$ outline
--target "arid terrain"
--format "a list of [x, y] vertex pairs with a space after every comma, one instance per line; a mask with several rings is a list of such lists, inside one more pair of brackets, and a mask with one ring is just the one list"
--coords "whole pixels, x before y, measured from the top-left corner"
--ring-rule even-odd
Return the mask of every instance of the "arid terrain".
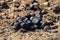
[[[52, 11], [54, 10], [54, 5], [57, 5], [60, 6], [60, 0], [36, 0], [36, 2], [35, 3], [32, 3], [32, 0], [0, 0], [0, 40], [60, 40], [60, 12], [57, 13], [57, 12]], [[39, 13], [42, 14], [43, 17], [42, 17], [42, 21], [46, 21], [46, 22], [53, 22], [54, 25], [49, 25], [44, 27], [43, 29], [37, 29], [34, 31], [21, 32], [21, 29], [18, 30], [18, 31], [15, 31], [15, 29], [14, 28], [16, 28], [16, 24], [18, 23], [16, 22], [16, 18], [18, 16], [24, 17], [26, 13], [30, 13], [32, 16], [33, 14], [38, 14]], [[36, 9], [31, 9], [29, 7], [30, 4], [33, 4], [35, 6]], [[12, 26], [9, 25], [10, 22], [14, 22], [14, 25]], [[41, 8], [42, 9], [42, 11], [39, 8]], [[42, 13], [40, 13], [41, 11]], [[4, 2], [5, 2], [5, 3]], [[3, 4], [4, 3], [4, 4]], [[37, 9], [37, 10], [36, 9]], [[50, 29], [49, 29], [50, 28]]]

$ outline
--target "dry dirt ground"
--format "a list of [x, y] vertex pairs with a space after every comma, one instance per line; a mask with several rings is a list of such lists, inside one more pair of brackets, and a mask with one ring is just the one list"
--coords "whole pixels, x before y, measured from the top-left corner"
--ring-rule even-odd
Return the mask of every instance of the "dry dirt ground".
[[[60, 40], [60, 20], [56, 20], [58, 19], [54, 20], [57, 21], [53, 23], [55, 24], [49, 27], [51, 27], [51, 30], [50, 30], [46, 28], [44, 30], [40, 30], [38, 29], [33, 32], [30, 31], [25, 33], [21, 32], [20, 31], [20, 30], [16, 32], [14, 32], [13, 27], [14, 27], [16, 26], [11, 26], [10, 27], [9, 22], [14, 21], [15, 22], [16, 21], [16, 17], [17, 15], [21, 16], [25, 16], [23, 15], [27, 12], [30, 12], [31, 14], [36, 13], [40, 12], [39, 11], [38, 9], [37, 11], [29, 10], [25, 9], [26, 5], [24, 4], [30, 4], [31, 2], [31, 0], [12, 0], [14, 1], [11, 0], [9, 3], [9, 0], [5, 0], [7, 3], [9, 7], [8, 9], [0, 9], [1, 10], [3, 11], [1, 12], [0, 13], [0, 18], [2, 16], [3, 19], [0, 20], [0, 40]], [[53, 18], [50, 16], [56, 17], [60, 16], [60, 12], [59, 14], [55, 14], [51, 8], [53, 8], [53, 7], [55, 4], [60, 5], [60, 0], [49, 0], [49, 2], [51, 6], [49, 7], [46, 6], [48, 5], [43, 4], [47, 1], [43, 0], [37, 0], [40, 6], [43, 10], [47, 10], [49, 12], [46, 14], [44, 14], [42, 19], [45, 21], [52, 21], [48, 19]], [[20, 4], [20, 8], [18, 8], [18, 9], [14, 7], [14, 2], [19, 2]], [[16, 10], [21, 10], [19, 12], [17, 11], [13, 11]], [[0, 3], [4, 2], [1, 0]], [[9, 19], [6, 19], [7, 16]], [[49, 31], [44, 31], [47, 30]], [[1, 6], [0, 5], [0, 7], [1, 7]]]

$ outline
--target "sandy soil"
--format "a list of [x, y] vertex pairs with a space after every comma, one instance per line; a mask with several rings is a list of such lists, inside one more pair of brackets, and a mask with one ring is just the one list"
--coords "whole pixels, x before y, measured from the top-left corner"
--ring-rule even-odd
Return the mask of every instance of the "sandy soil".
[[[24, 8], [27, 6], [25, 4], [31, 4], [31, 0], [14, 0], [12, 1], [12, 0], [9, 3], [8, 0], [5, 0], [7, 3], [9, 7], [8, 9], [0, 9], [0, 10], [2, 10], [2, 12], [0, 12], [0, 18], [2, 16], [3, 19], [0, 20], [0, 40], [60, 40], [60, 20], [55, 19], [56, 22], [53, 22], [55, 24], [49, 27], [51, 27], [51, 30], [50, 30], [47, 27], [42, 30], [39, 30], [39, 29], [35, 30], [34, 32], [30, 31], [25, 33], [22, 32], [20, 32], [20, 30], [16, 32], [15, 33], [13, 28], [15, 27], [15, 25], [14, 26], [11, 26], [9, 25], [9, 22], [13, 21], [16, 22], [16, 18], [18, 14], [19, 16], [24, 16], [26, 12], [30, 12], [31, 14], [34, 14], [35, 13], [35, 14], [39, 12], [39, 10], [38, 11], [28, 10]], [[45, 0], [37, 0], [39, 5], [39, 4], [42, 9], [43, 9], [43, 12], [45, 10], [48, 11], [48, 13], [43, 15], [43, 18], [42, 18], [44, 21], [52, 21], [48, 19], [52, 18], [51, 16], [56, 17], [57, 18], [58, 16], [60, 16], [60, 13], [59, 14], [56, 14], [53, 12], [53, 9], [52, 9], [53, 8], [54, 4], [60, 5], [60, 0], [49, 0], [50, 5], [52, 5], [50, 7], [47, 7], [47, 5], [44, 4], [46, 2]], [[16, 8], [14, 7], [14, 2], [19, 2], [20, 3], [20, 7], [19, 8]], [[0, 5], [3, 1], [0, 1]], [[9, 19], [6, 19], [7, 16]], [[19, 12], [17, 10], [21, 10]], [[2, 7], [0, 6], [0, 7]], [[52, 10], [51, 10], [52, 9]], [[15, 11], [16, 10], [16, 11]], [[5, 14], [6, 14], [6, 15]], [[46, 31], [47, 30], [47, 31]]]

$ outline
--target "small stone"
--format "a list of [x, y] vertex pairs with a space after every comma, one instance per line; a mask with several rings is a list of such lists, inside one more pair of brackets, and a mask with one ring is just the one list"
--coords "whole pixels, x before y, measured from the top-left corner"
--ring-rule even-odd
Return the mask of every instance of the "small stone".
[[10, 22], [10, 26], [13, 26], [14, 24], [14, 22]]
[[49, 26], [45, 26], [44, 29], [44, 31], [47, 31], [51, 29]]
[[53, 12], [58, 13], [60, 13], [60, 6], [56, 5], [54, 5], [53, 10]]
[[3, 8], [8, 9], [9, 8], [8, 4], [6, 2], [2, 2], [2, 9], [5, 9]]
[[36, 0], [32, 0], [32, 3], [36, 2]]
[[14, 7], [18, 7], [17, 8], [21, 5], [20, 4], [19, 2], [15, 2]]
[[38, 6], [40, 4], [37, 3], [33, 3], [34, 6]]
[[42, 14], [47, 14], [48, 12], [46, 10], [42, 10]]
[[49, 7], [50, 7], [50, 3], [49, 2], [45, 2], [45, 3], [42, 4]]

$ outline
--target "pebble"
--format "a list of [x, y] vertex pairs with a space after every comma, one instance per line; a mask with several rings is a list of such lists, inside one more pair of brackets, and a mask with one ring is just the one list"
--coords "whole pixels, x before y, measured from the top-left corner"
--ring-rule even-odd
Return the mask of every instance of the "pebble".
[[21, 5], [20, 4], [19, 2], [15, 2], [14, 7], [18, 7], [17, 8]]
[[10, 26], [13, 26], [14, 24], [14, 22], [10, 22]]
[[54, 5], [53, 10], [53, 12], [58, 13], [60, 13], [60, 6], [56, 5]]
[[3, 8], [8, 9], [9, 8], [8, 4], [5, 2], [4, 2], [0, 5], [2, 5], [2, 9], [5, 9]]
[[50, 7], [50, 3], [49, 2], [46, 2], [42, 4], [46, 6], [49, 7]]

